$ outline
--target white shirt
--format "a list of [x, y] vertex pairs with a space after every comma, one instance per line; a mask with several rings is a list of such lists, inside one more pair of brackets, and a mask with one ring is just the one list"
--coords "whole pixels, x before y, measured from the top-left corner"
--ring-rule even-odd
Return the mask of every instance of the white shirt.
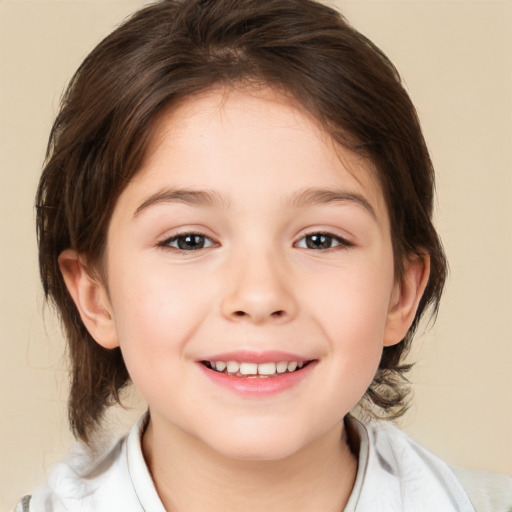
[[[474, 500], [479, 501], [472, 504], [463, 486], [448, 466], [416, 443], [390, 422], [380, 421], [364, 424], [349, 416], [346, 421], [351, 431], [359, 437], [359, 461], [355, 485], [344, 512], [475, 512], [475, 504], [479, 512], [510, 512], [512, 508], [512, 478], [487, 472], [473, 472], [463, 479], [476, 489], [469, 489]], [[166, 512], [157, 493], [142, 453], [141, 440], [147, 421], [147, 414], [135, 424], [128, 436], [104, 452], [102, 456], [92, 459], [86, 448], [81, 447], [64, 462], [57, 465], [50, 476], [47, 487], [33, 494], [29, 509], [20, 502], [15, 512], [110, 512], [114, 511], [133, 512]], [[482, 479], [477, 476], [481, 473], [487, 477]]]

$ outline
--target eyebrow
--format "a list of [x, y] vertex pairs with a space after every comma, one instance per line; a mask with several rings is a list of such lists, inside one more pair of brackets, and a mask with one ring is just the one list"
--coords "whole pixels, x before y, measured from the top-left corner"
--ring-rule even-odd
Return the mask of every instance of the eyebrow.
[[215, 191], [211, 190], [177, 189], [162, 189], [143, 201], [137, 208], [134, 213], [135, 218], [143, 211], [154, 205], [162, 203], [180, 203], [192, 206], [208, 207], [229, 206], [229, 200]]
[[380, 224], [379, 220], [374, 208], [364, 196], [358, 193], [351, 192], [333, 189], [308, 188], [294, 193], [288, 205], [295, 208], [300, 208], [340, 202], [343, 203], [347, 202], [351, 203], [355, 203], [364, 208], [373, 218], [376, 222]]
[[[141, 203], [136, 209], [133, 216], [136, 217], [142, 212], [152, 206], [163, 203], [180, 203], [192, 206], [207, 207], [229, 207], [230, 203], [229, 199], [225, 197], [213, 190], [177, 189], [169, 189], [165, 188], [155, 193]], [[378, 223], [380, 222], [374, 209], [368, 200], [360, 194], [332, 189], [311, 188], [307, 188], [293, 194], [287, 203], [290, 208], [302, 208], [325, 204], [349, 202], [355, 203], [364, 208], [373, 218]]]

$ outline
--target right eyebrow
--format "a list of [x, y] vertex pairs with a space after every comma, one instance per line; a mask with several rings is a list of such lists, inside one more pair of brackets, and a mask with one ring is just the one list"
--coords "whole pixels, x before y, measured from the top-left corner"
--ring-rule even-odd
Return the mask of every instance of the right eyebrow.
[[169, 189], [165, 188], [153, 194], [143, 201], [136, 209], [133, 216], [136, 217], [152, 206], [163, 203], [180, 203], [192, 206], [213, 207], [229, 205], [229, 201], [217, 192], [210, 190], [180, 189]]
[[290, 206], [297, 208], [301, 208], [316, 205], [338, 203], [350, 203], [357, 204], [369, 213], [374, 220], [379, 224], [380, 222], [375, 210], [371, 204], [364, 196], [359, 193], [341, 190], [316, 188], [313, 187], [300, 190], [291, 197]]

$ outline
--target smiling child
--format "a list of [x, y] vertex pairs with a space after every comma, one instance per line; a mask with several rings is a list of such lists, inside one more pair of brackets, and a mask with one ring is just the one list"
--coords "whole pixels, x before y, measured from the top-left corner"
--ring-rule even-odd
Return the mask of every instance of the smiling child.
[[[492, 474], [484, 482], [471, 473], [457, 473], [400, 432], [392, 423], [376, 417], [398, 417], [408, 405], [404, 358], [422, 314], [437, 310], [446, 274], [445, 256], [432, 222], [434, 173], [417, 117], [395, 69], [382, 52], [329, 7], [307, 0], [192, 0], [158, 2], [136, 13], [95, 48], [73, 77], [52, 132], [37, 198], [41, 274], [46, 295], [56, 304], [65, 326], [72, 364], [72, 384], [68, 414], [81, 447], [54, 470], [46, 488], [22, 500], [17, 509], [41, 512], [121, 510], [125, 512], [308, 511], [338, 512], [507, 510], [512, 504], [512, 485], [507, 478]], [[92, 448], [105, 411], [131, 381], [148, 403], [148, 411], [125, 438], [106, 449]], [[370, 419], [358, 420], [350, 413], [358, 404]]]

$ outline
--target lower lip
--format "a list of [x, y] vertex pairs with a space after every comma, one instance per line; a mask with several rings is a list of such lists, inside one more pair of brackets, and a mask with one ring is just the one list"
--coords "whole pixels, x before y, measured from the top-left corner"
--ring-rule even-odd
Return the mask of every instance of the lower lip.
[[198, 363], [205, 375], [215, 384], [230, 390], [235, 393], [246, 397], [250, 396], [257, 397], [272, 396], [283, 392], [296, 386], [306, 378], [311, 373], [317, 362], [312, 361], [301, 369], [290, 373], [279, 374], [274, 377], [240, 377], [217, 372], [208, 368], [202, 364]]

